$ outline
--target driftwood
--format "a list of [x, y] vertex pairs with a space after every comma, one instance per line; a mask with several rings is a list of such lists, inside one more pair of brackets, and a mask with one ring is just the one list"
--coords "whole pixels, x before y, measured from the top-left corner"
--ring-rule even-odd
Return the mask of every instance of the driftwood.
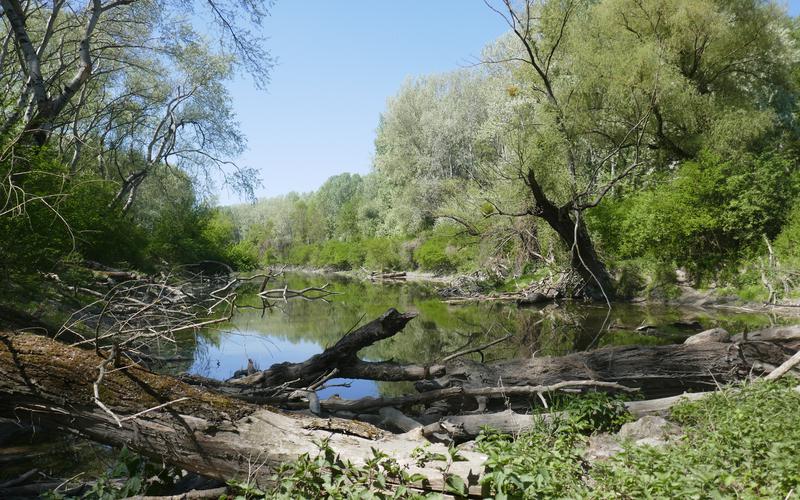
[[788, 357], [779, 344], [759, 341], [755, 342], [725, 343], [710, 342], [692, 345], [640, 346], [612, 347], [558, 357], [535, 356], [529, 359], [504, 361], [486, 365], [465, 359], [458, 359], [447, 365], [446, 375], [433, 381], [417, 383], [420, 390], [436, 390], [453, 386], [482, 387], [549, 385], [563, 381], [586, 380], [613, 382], [640, 389], [647, 398], [671, 396], [690, 390], [711, 390], [722, 384], [743, 379], [752, 373], [758, 375], [766, 373], [757, 366], [779, 366]]
[[[106, 406], [123, 420], [122, 426], [93, 402], [93, 385], [103, 359], [93, 352], [65, 345], [41, 336], [0, 334], [0, 414], [15, 416], [18, 420], [46, 428], [59, 428], [80, 433], [97, 442], [118, 446], [125, 445], [135, 451], [209, 477], [225, 480], [234, 478], [247, 479], [248, 471], [257, 470], [257, 476], [249, 479], [266, 480], [278, 466], [307, 452], [313, 454], [317, 451], [315, 441], [329, 439], [329, 446], [344, 459], [363, 465], [374, 447], [386, 452], [412, 473], [420, 473], [428, 479], [424, 489], [443, 492], [445, 478], [441, 469], [448, 464], [433, 462], [419, 468], [413, 453], [421, 441], [410, 436], [388, 434], [367, 424], [345, 420], [301, 417], [280, 413], [185, 384], [171, 377], [158, 375], [132, 365], [119, 367], [106, 373], [101, 394]], [[481, 493], [477, 482], [485, 456], [472, 452], [461, 452], [466, 461], [451, 463], [448, 473], [463, 477], [474, 494]], [[433, 444], [430, 451], [446, 454], [446, 448]], [[140, 415], [130, 421], [125, 418]]]
[[780, 326], [763, 329], [754, 332], [742, 333], [733, 336], [731, 340], [735, 342], [750, 341], [786, 342], [796, 341], [800, 341], [800, 325], [794, 325], [792, 326]]
[[293, 380], [295, 387], [307, 387], [334, 369], [338, 371], [337, 376], [345, 378], [356, 378], [387, 381], [420, 380], [444, 374], [446, 368], [442, 365], [427, 366], [415, 365], [406, 365], [389, 362], [367, 362], [360, 360], [357, 356], [358, 351], [376, 342], [394, 336], [416, 315], [400, 313], [393, 308], [379, 318], [345, 335], [333, 346], [301, 363], [281, 363], [272, 365], [269, 369], [228, 382], [240, 386], [274, 387]]
[[397, 272], [376, 272], [372, 271], [369, 275], [370, 280], [374, 281], [378, 280], [403, 281], [407, 279], [407, 274], [405, 271]]
[[320, 402], [322, 408], [329, 411], [348, 411], [353, 412], [369, 410], [386, 407], [398, 407], [446, 400], [454, 398], [461, 399], [467, 398], [524, 396], [529, 397], [534, 395], [566, 389], [589, 388], [597, 388], [633, 392], [637, 390], [611, 382], [585, 380], [581, 381], [564, 381], [547, 386], [473, 387], [456, 386], [414, 394], [390, 398], [374, 398], [368, 397], [357, 400], [346, 400], [335, 398], [324, 400]]

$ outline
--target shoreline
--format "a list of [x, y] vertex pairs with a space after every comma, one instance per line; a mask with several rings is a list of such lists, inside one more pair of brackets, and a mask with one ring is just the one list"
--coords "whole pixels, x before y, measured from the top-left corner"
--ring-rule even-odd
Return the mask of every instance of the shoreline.
[[[611, 303], [629, 304], [642, 306], [655, 305], [694, 309], [719, 309], [760, 314], [774, 314], [786, 317], [800, 317], [800, 303], [787, 303], [767, 304], [759, 302], [745, 301], [734, 295], [716, 295], [713, 289], [697, 289], [685, 284], [677, 284], [682, 294], [678, 297], [662, 299], [647, 297], [636, 297], [627, 300], [617, 299]], [[288, 265], [281, 269], [286, 272], [321, 275], [333, 275], [375, 284], [409, 282], [428, 283], [436, 285], [452, 285], [459, 280], [472, 278], [470, 274], [441, 274], [419, 271], [401, 271], [405, 273], [404, 279], [390, 279], [372, 278], [366, 270], [337, 270]], [[455, 305], [479, 302], [501, 302], [526, 306], [561, 302], [572, 299], [541, 297], [528, 297], [523, 291], [509, 292], [490, 291], [484, 294], [440, 296], [441, 301], [449, 305]]]

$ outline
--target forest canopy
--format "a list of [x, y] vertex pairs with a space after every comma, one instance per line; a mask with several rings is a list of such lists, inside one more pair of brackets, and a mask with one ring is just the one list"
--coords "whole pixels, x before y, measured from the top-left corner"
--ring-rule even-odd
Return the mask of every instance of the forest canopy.
[[221, 181], [250, 197], [258, 181], [254, 170], [231, 162], [247, 145], [233, 114], [226, 85], [235, 74], [248, 74], [259, 87], [267, 83], [272, 61], [258, 32], [270, 2], [213, 0], [208, 2], [178, 1], [159, 2], [118, 0], [79, 2], [60, 0], [53, 2], [0, 1], [0, 83], [4, 90], [0, 103], [0, 223], [4, 236], [0, 245], [0, 266], [10, 273], [49, 270], [60, 261], [82, 257], [107, 263], [149, 268], [164, 260], [179, 263], [202, 259], [238, 260], [232, 247], [233, 227], [220, 220], [209, 192]]

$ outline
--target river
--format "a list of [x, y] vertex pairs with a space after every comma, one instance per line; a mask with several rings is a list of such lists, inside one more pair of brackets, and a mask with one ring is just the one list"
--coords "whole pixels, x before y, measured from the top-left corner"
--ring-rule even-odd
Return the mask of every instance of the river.
[[[244, 291], [238, 303], [247, 307], [238, 310], [231, 322], [203, 332], [185, 342], [186, 355], [193, 359], [191, 366], [181, 368], [191, 373], [219, 379], [229, 378], [234, 371], [245, 367], [249, 357], [262, 369], [278, 362], [304, 360], [336, 342], [350, 328], [376, 318], [390, 308], [419, 314], [401, 333], [362, 351], [362, 358], [372, 361], [390, 360], [413, 363], [433, 363], [447, 355], [512, 334], [510, 339], [487, 350], [486, 361], [533, 356], [559, 355], [612, 345], [638, 344], [650, 345], [682, 342], [686, 337], [703, 329], [720, 326], [732, 332], [757, 329], [781, 321], [771, 315], [716, 309], [696, 309], [650, 304], [618, 303], [609, 310], [604, 304], [565, 303], [523, 307], [495, 302], [448, 305], [441, 300], [433, 284], [422, 282], [394, 283], [372, 283], [335, 275], [289, 273], [272, 283], [270, 287], [297, 289], [325, 284], [336, 293], [325, 301], [290, 300], [273, 302], [271, 309], [261, 310], [255, 287]], [[395, 394], [409, 390], [409, 384], [398, 384], [338, 380], [330, 382], [335, 386], [319, 393], [322, 398], [335, 394], [348, 398]]]

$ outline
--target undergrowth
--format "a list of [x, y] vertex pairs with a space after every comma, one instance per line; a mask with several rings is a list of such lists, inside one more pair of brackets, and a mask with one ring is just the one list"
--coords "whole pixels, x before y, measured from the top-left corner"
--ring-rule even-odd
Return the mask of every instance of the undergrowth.
[[[797, 417], [800, 413], [800, 394], [793, 389], [797, 381], [760, 382], [728, 388], [699, 401], [682, 403], [673, 408], [670, 419], [685, 428], [682, 441], [663, 448], [626, 445], [625, 450], [612, 459], [590, 464], [581, 458], [590, 434], [596, 432], [613, 432], [630, 419], [621, 402], [600, 395], [578, 398], [565, 403], [566, 416], [541, 424], [515, 437], [486, 429], [476, 441], [476, 449], [487, 455], [482, 483], [483, 496], [497, 498], [747, 498], [800, 498], [800, 457], [795, 448], [800, 439]], [[276, 472], [277, 486], [264, 490], [233, 482], [242, 498], [441, 498], [441, 493], [422, 494], [409, 487], [421, 478], [410, 474], [392, 458], [373, 450], [374, 455], [363, 467], [342, 461], [324, 442], [316, 457], [306, 455]], [[446, 494], [465, 492], [463, 484], [450, 477]], [[400, 488], [386, 488], [389, 481], [402, 484]]]
[[[481, 486], [485, 498], [589, 498], [604, 499], [663, 498], [686, 499], [727, 498], [800, 498], [800, 456], [796, 449], [800, 434], [797, 418], [800, 413], [800, 393], [795, 389], [798, 381], [759, 382], [731, 387], [698, 401], [681, 403], [673, 408], [669, 419], [683, 427], [684, 438], [664, 448], [624, 444], [624, 451], [609, 460], [588, 463], [582, 456], [592, 432], [614, 432], [631, 419], [622, 402], [601, 394], [556, 398], [552, 409], [566, 410], [561, 416], [513, 437], [486, 428], [475, 442], [476, 450], [487, 455]], [[417, 465], [440, 471], [445, 485], [443, 491], [421, 493], [417, 488], [424, 478], [376, 448], [362, 466], [339, 457], [326, 441], [321, 441], [317, 453], [305, 454], [275, 471], [267, 485], [248, 480], [229, 481], [235, 500], [286, 498], [324, 498], [413, 499], [463, 495], [468, 491], [463, 479], [448, 472], [452, 463], [460, 460], [459, 450], [452, 447], [441, 455], [420, 447], [413, 453]], [[154, 473], [133, 457], [127, 458], [81, 498], [118, 498], [150, 490], [142, 479]], [[128, 480], [109, 481], [127, 474]]]

